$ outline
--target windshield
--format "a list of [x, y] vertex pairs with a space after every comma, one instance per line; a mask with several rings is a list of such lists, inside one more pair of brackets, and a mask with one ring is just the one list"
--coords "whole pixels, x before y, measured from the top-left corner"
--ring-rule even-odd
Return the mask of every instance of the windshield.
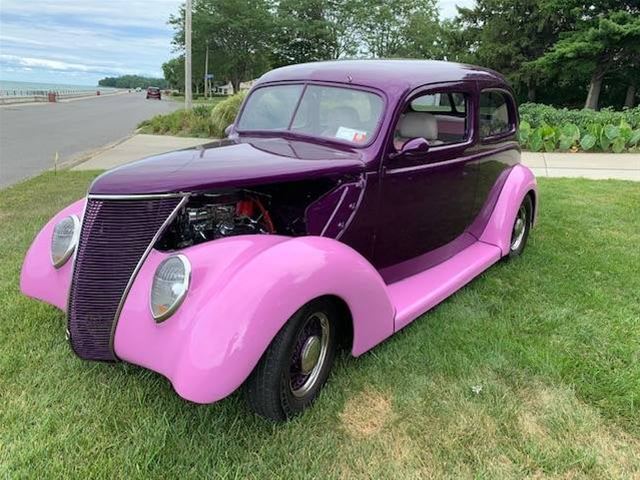
[[367, 144], [374, 134], [383, 109], [383, 100], [377, 95], [366, 91], [348, 88], [314, 85], [293, 85], [278, 85], [256, 89], [248, 99], [238, 123], [238, 130], [285, 130], [319, 137], [337, 139], [358, 144]]

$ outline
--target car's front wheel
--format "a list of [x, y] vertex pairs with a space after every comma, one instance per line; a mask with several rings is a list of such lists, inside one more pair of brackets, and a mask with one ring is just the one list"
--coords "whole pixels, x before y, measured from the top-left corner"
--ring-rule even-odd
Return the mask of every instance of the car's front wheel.
[[320, 298], [306, 304], [291, 317], [273, 340], [245, 384], [245, 392], [249, 406], [259, 415], [275, 421], [284, 421], [300, 413], [313, 403], [327, 379], [334, 360], [337, 348], [336, 330], [339, 312], [334, 302], [326, 298]]
[[532, 224], [533, 205], [530, 195], [526, 195], [518, 210], [512, 229], [509, 254], [506, 256], [509, 258], [513, 258], [519, 256], [523, 251], [526, 245]]

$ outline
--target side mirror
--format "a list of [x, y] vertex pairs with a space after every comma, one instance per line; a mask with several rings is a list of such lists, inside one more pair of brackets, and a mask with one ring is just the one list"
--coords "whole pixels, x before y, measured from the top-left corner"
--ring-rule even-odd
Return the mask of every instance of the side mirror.
[[225, 128], [224, 132], [227, 137], [230, 135], [234, 127], [234, 124], [231, 124]]
[[407, 156], [423, 154], [427, 152], [430, 147], [429, 143], [426, 139], [421, 137], [417, 137], [409, 140], [403, 145], [399, 153], [404, 156], [405, 155]]

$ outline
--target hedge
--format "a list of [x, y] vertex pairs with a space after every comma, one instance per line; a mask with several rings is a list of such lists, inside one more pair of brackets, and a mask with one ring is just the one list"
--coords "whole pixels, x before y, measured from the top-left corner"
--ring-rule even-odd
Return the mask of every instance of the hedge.
[[604, 109], [597, 111], [585, 109], [579, 110], [557, 109], [548, 105], [525, 103], [520, 106], [520, 118], [519, 141], [524, 149], [535, 151], [598, 151], [619, 153], [627, 151], [632, 152], [640, 151], [640, 107], [618, 111], [610, 109]]

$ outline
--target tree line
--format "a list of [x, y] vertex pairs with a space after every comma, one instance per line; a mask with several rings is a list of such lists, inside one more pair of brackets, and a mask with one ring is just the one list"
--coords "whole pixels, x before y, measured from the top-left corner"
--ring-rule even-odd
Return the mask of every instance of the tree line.
[[[637, 102], [640, 73], [640, 0], [477, 0], [473, 8], [459, 8], [455, 18], [444, 20], [439, 18], [437, 0], [193, 0], [193, 85], [196, 92], [203, 90], [206, 50], [210, 51], [208, 71], [219, 81], [230, 81], [237, 92], [241, 81], [253, 79], [272, 68], [296, 63], [345, 58], [402, 58], [441, 59], [475, 64], [495, 69], [508, 77], [520, 100], [564, 106], [589, 108], [634, 106]], [[173, 43], [178, 56], [163, 65], [165, 80], [175, 88], [184, 88], [184, 7], [169, 20], [175, 31]]]
[[164, 78], [155, 78], [136, 75], [123, 75], [125, 76], [113, 77], [106, 77], [98, 81], [99, 86], [118, 88], [145, 88], [152, 86], [162, 88], [168, 88], [169, 83]]

